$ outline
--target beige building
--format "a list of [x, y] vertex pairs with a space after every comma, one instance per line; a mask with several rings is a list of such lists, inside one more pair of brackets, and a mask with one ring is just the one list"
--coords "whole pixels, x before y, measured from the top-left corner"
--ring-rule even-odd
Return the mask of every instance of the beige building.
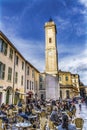
[[59, 77], [60, 91], [60, 97], [63, 99], [69, 98], [73, 98], [75, 96], [79, 96], [79, 91], [80, 93], [79, 88], [79, 75], [77, 74], [71, 74], [71, 72], [67, 72], [59, 70]]
[[27, 61], [26, 62], [26, 85], [25, 92], [30, 96], [26, 99], [28, 100], [28, 98], [30, 98], [34, 97], [34, 99], [36, 95], [37, 97], [39, 94], [39, 74], [40, 72], [31, 64]]
[[[10, 103], [14, 102], [14, 99], [21, 98], [26, 99], [26, 93], [28, 93], [30, 98], [30, 96], [31, 92], [34, 98], [36, 93], [37, 95], [39, 92], [39, 71], [32, 65], [27, 61], [26, 60], [21, 54], [9, 40], [1, 31], [0, 34], [0, 98], [0, 103]], [[17, 102], [16, 100], [15, 102]]]

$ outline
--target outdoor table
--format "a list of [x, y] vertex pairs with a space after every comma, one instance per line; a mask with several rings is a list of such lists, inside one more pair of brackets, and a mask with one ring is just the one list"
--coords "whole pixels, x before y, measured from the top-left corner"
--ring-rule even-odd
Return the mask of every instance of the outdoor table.
[[41, 111], [35, 111], [36, 114], [41, 114]]
[[0, 118], [6, 117], [6, 115], [2, 114], [1, 113]]
[[67, 114], [66, 111], [62, 111], [62, 115]]
[[30, 119], [38, 118], [37, 117], [37, 115], [31, 115], [27, 117]]
[[19, 111], [13, 111], [13, 113], [17, 113]]
[[28, 123], [24, 122], [25, 123], [17, 123], [16, 126], [18, 129], [19, 130], [22, 128], [22, 130], [26, 129], [26, 130], [30, 127], [31, 127], [32, 124], [29, 122]]

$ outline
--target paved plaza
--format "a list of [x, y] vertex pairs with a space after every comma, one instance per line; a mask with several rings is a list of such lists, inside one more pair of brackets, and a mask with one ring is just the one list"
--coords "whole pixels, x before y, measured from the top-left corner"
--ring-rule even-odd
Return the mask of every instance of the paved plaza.
[[[85, 104], [83, 102], [82, 106], [82, 110], [80, 111], [79, 112], [79, 107], [77, 103], [76, 106], [77, 110], [76, 113], [76, 117], [82, 117], [84, 119], [84, 123], [83, 130], [87, 130], [87, 108]], [[18, 130], [15, 126], [15, 124], [12, 128], [12, 130]], [[39, 128], [38, 130], [40, 130]]]

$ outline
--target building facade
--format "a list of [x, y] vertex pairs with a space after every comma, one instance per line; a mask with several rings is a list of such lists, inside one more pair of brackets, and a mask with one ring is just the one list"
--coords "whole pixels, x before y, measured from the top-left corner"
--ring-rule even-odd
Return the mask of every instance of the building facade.
[[26, 60], [21, 54], [9, 40], [1, 31], [0, 33], [0, 98], [0, 104], [3, 103], [11, 104], [12, 103], [17, 103], [17, 99], [22, 98], [22, 99], [26, 99], [26, 93], [28, 93], [29, 97], [31, 92], [34, 98], [36, 93], [37, 95], [39, 92], [39, 71], [32, 65], [27, 61]]
[[76, 97], [74, 96], [79, 96], [80, 91], [79, 88], [79, 83], [80, 79], [79, 81], [79, 75], [77, 74], [72, 74], [71, 72], [67, 72], [59, 70], [59, 77], [60, 91], [60, 98], [64, 99], [71, 98]]

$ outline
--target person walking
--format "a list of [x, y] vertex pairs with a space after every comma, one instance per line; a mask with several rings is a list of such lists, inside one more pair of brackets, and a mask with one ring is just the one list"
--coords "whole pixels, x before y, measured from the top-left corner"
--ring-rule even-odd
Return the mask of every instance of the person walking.
[[79, 107], [79, 111], [81, 111], [81, 99], [78, 100]]

